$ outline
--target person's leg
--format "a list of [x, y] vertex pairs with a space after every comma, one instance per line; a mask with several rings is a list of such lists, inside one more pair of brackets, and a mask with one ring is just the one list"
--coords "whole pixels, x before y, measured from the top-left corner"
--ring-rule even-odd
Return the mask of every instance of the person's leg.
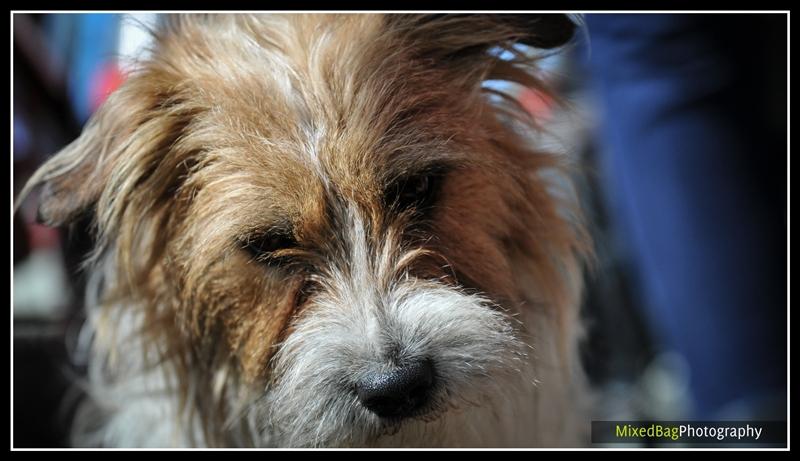
[[775, 51], [764, 35], [785, 26], [785, 20], [743, 15], [588, 15], [589, 65], [602, 105], [603, 162], [614, 215], [632, 251], [641, 276], [645, 308], [665, 348], [679, 352], [688, 360], [697, 418], [719, 416], [723, 406], [739, 400], [754, 404], [758, 396], [785, 396], [786, 370], [786, 298], [785, 131], [772, 132], [771, 120], [764, 117], [782, 107], [764, 107], [768, 97], [786, 88], [764, 87], [767, 59], [756, 59]]

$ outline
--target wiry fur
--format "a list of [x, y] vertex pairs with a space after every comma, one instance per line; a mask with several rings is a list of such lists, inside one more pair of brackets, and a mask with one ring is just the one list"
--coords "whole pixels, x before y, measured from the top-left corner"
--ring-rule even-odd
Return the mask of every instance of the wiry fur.
[[[575, 359], [581, 260], [588, 250], [561, 159], [531, 150], [525, 136], [533, 122], [511, 99], [482, 89], [482, 82], [496, 78], [538, 88], [529, 59], [519, 53], [507, 61], [488, 51], [527, 37], [533, 43], [548, 43], [549, 27], [491, 15], [195, 15], [174, 17], [157, 33], [153, 55], [114, 93], [89, 123], [81, 137], [42, 167], [27, 186], [44, 185], [40, 214], [51, 225], [63, 224], [88, 208], [94, 212], [97, 245], [89, 264], [96, 298], [89, 303], [87, 328], [93, 336], [89, 371], [89, 399], [76, 420], [76, 443], [117, 446], [529, 446], [574, 444], [587, 429], [579, 419], [584, 389]], [[352, 387], [361, 376], [419, 357], [435, 362], [437, 383], [431, 405], [413, 419], [384, 421], [359, 405]], [[385, 200], [386, 191], [402, 178], [443, 168], [441, 189], [429, 216], [417, 209], [399, 210]], [[256, 234], [287, 231], [298, 244], [275, 252], [289, 263], [255, 260], [241, 248]]]

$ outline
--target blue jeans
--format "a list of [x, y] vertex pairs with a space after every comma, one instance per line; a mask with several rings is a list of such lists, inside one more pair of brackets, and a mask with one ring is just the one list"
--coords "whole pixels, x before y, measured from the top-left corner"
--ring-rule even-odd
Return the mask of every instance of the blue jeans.
[[[588, 68], [601, 105], [601, 157], [611, 213], [619, 234], [626, 243], [639, 277], [643, 308], [662, 347], [682, 354], [689, 364], [696, 418], [715, 418], [726, 405], [741, 401], [758, 411], [762, 397], [786, 399], [786, 171], [785, 41], [786, 18], [760, 15], [601, 15], [588, 15]], [[785, 409], [768, 417], [786, 417]]]

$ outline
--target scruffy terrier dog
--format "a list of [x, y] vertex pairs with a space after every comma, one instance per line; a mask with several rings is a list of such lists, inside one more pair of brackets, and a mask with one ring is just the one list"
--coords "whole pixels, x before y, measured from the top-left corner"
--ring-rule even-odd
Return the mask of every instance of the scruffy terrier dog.
[[532, 58], [514, 43], [547, 50], [565, 44], [573, 34], [574, 24], [564, 15], [171, 15], [156, 32], [153, 52], [96, 113], [79, 138], [45, 164], [30, 181], [23, 195], [41, 184], [40, 220], [60, 226], [88, 212], [94, 217], [95, 250], [87, 262], [90, 275], [87, 306], [88, 394], [74, 424], [77, 444], [111, 446], [545, 446], [576, 444], [588, 429], [580, 407], [586, 392], [576, 361], [582, 262], [588, 250], [563, 159], [531, 149], [532, 119], [512, 98], [487, 87], [486, 80], [502, 80], [540, 89]]

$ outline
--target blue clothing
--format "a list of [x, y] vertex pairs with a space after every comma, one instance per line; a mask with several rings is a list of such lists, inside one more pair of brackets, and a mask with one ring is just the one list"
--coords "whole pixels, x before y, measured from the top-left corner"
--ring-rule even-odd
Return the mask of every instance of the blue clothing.
[[601, 105], [602, 164], [612, 217], [627, 245], [640, 278], [643, 308], [663, 348], [683, 354], [689, 365], [696, 418], [715, 418], [729, 403], [746, 402], [758, 406], [760, 397], [786, 397], [786, 147], [785, 100], [786, 18], [782, 15], [737, 15], [587, 14], [589, 70]]

